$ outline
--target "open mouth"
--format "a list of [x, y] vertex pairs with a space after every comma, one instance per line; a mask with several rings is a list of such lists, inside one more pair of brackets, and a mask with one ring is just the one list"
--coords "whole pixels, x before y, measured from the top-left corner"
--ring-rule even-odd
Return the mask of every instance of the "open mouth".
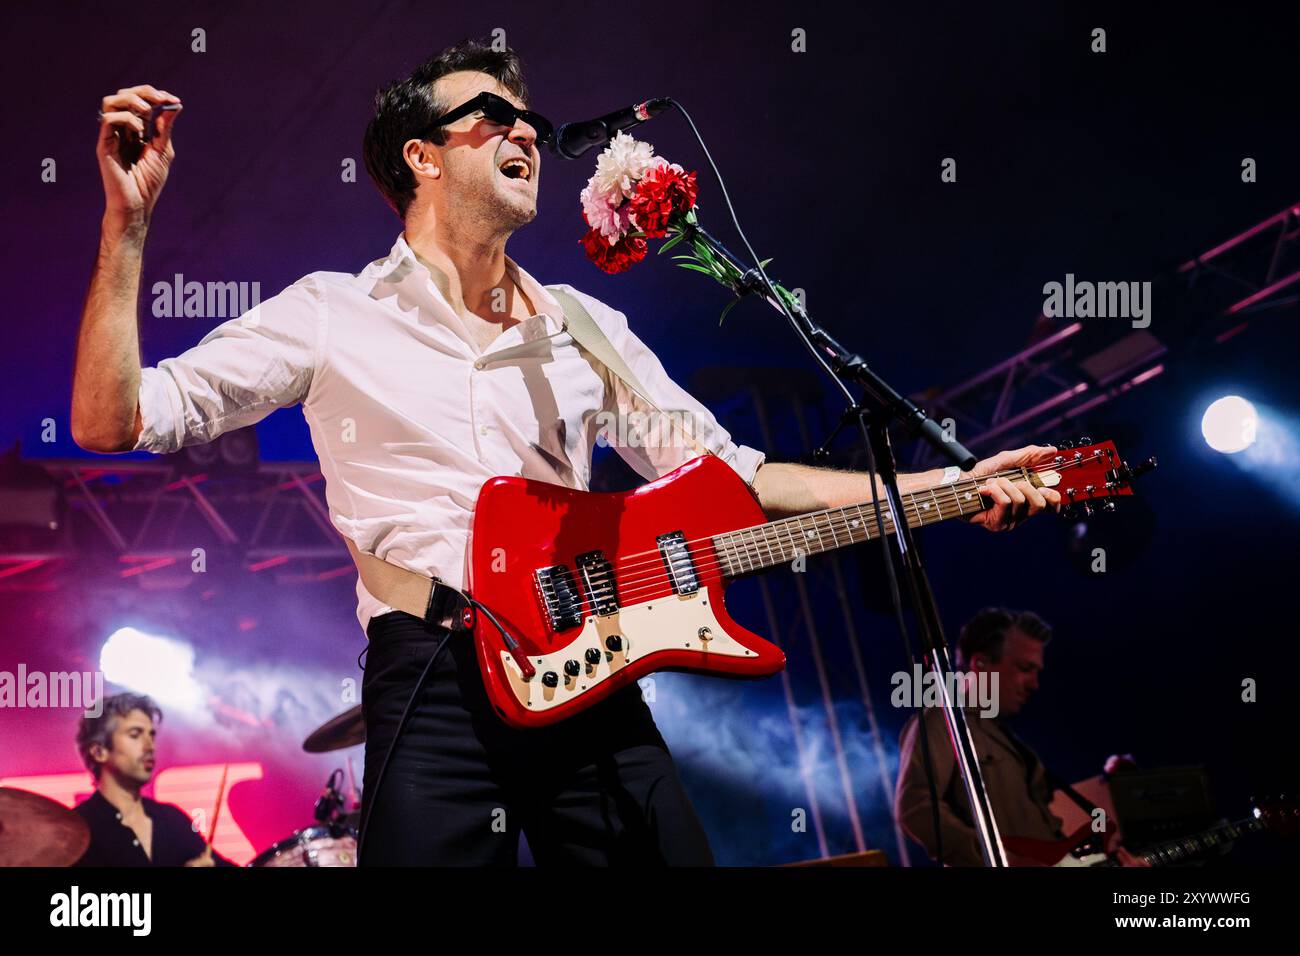
[[532, 166], [526, 159], [519, 157], [513, 157], [503, 162], [498, 168], [503, 175], [510, 179], [521, 180], [526, 182], [531, 180], [532, 172]]

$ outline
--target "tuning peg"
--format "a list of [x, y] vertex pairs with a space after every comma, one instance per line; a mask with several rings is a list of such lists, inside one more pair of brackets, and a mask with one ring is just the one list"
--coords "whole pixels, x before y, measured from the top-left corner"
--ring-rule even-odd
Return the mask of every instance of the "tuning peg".
[[1092, 439], [1087, 436], [1081, 436], [1078, 440], [1076, 444], [1077, 447], [1081, 447], [1093, 444], [1092, 443]]
[[1060, 450], [1067, 450], [1073, 447], [1073, 442], [1069, 439], [1065, 439], [1055, 443], [1057, 448]]
[[1094, 512], [1093, 505], [1089, 502], [1082, 502], [1080, 505], [1084, 517], [1089, 518], [1093, 516]]
[[1124, 484], [1131, 484], [1135, 479], [1157, 467], [1157, 459], [1153, 456], [1133, 467], [1124, 462], [1115, 472], [1115, 477], [1118, 482]]
[[1109, 513], [1114, 513], [1117, 509], [1117, 505], [1114, 499], [1106, 499], [1101, 506], [1103, 510]]
[[1145, 473], [1155, 469], [1158, 465], [1157, 459], [1153, 455], [1132, 469], [1133, 477], [1138, 477]]

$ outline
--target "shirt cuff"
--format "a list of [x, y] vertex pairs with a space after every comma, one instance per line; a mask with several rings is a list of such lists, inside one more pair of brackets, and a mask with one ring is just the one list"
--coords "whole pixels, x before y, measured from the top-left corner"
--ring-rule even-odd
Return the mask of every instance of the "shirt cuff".
[[765, 461], [766, 456], [764, 452], [745, 445], [737, 445], [734, 454], [723, 459], [740, 475], [745, 482], [752, 487], [758, 469]]
[[142, 368], [138, 400], [142, 424], [142, 429], [132, 450], [143, 450], [158, 454], [170, 453], [179, 450], [183, 443], [183, 414], [173, 381], [167, 373], [155, 367]]

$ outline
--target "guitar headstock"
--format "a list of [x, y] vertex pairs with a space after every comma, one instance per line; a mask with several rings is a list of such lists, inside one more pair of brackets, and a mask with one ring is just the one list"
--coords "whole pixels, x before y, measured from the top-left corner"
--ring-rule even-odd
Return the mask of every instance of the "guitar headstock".
[[1136, 478], [1158, 466], [1154, 456], [1132, 467], [1122, 459], [1112, 441], [1093, 443], [1090, 438], [1084, 437], [1077, 441], [1057, 443], [1058, 453], [1053, 463], [1037, 468], [1037, 476], [1043, 486], [1053, 488], [1062, 495], [1062, 515], [1071, 518], [1090, 517], [1098, 507], [1105, 511], [1115, 511], [1115, 498], [1134, 495], [1132, 485]]
[[1274, 832], [1286, 837], [1292, 837], [1300, 828], [1300, 802], [1293, 797], [1281, 796], [1252, 800], [1254, 816], [1269, 826]]

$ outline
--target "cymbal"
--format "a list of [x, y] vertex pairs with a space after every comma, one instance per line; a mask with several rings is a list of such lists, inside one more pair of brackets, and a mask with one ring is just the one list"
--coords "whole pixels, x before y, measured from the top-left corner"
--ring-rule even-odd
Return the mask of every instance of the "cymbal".
[[0, 788], [0, 867], [28, 867], [33, 866], [56, 867], [72, 866], [85, 852], [90, 842], [89, 827], [80, 815], [53, 800], [38, 794], [13, 788]]
[[360, 704], [332, 718], [310, 734], [303, 744], [303, 749], [310, 753], [324, 753], [357, 745], [365, 742], [365, 728]]

